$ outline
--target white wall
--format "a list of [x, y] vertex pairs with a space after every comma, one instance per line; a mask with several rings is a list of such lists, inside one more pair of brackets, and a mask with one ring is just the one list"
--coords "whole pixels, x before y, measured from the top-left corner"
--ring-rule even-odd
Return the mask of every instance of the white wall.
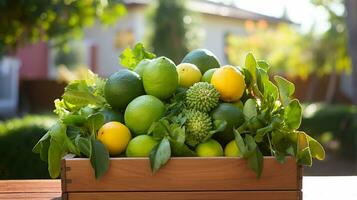
[[115, 37], [117, 32], [121, 30], [132, 30], [134, 34], [135, 41], [137, 42], [142, 40], [144, 36], [145, 19], [145, 15], [141, 9], [136, 9], [131, 11], [115, 25], [108, 27], [104, 27], [99, 24], [97, 24], [91, 28], [85, 31], [85, 38], [97, 46], [97, 63], [98, 69], [97, 73], [102, 76], [108, 76], [113, 73], [119, 70], [121, 67], [119, 64], [119, 56], [123, 49], [117, 49], [115, 46]]
[[244, 26], [240, 20], [222, 17], [209, 15], [203, 15], [202, 18], [202, 27], [204, 31], [204, 37], [202, 41], [202, 47], [210, 50], [217, 56], [219, 60], [222, 65], [227, 64], [227, 60], [224, 52], [225, 42], [225, 34], [230, 33], [243, 35], [245, 32]]

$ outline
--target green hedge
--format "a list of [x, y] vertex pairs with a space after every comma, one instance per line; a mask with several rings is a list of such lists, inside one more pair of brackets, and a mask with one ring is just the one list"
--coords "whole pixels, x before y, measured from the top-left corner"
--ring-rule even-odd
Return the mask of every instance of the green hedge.
[[339, 142], [338, 152], [341, 156], [345, 157], [356, 158], [357, 154], [357, 120], [356, 116], [357, 114], [357, 110], [356, 106], [352, 105], [343, 105], [316, 103], [311, 104], [305, 104], [304, 109], [302, 124], [301, 129], [307, 132], [317, 139], [322, 143], [327, 143], [329, 139], [333, 139]]
[[32, 152], [33, 147], [42, 136], [46, 133], [48, 129], [54, 122], [56, 116], [50, 115], [29, 115], [22, 118], [13, 119], [6, 121], [0, 123], [0, 179], [26, 179], [49, 178], [47, 170], [47, 163], [40, 160], [38, 155]]

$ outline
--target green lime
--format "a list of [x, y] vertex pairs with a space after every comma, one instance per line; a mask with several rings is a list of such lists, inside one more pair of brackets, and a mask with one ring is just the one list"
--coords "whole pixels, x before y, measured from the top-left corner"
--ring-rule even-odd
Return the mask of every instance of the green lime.
[[117, 72], [110, 76], [107, 81], [104, 88], [104, 95], [107, 102], [115, 109], [123, 109], [135, 98], [145, 93], [142, 82], [138, 74], [129, 70], [125, 69]]
[[216, 56], [210, 51], [206, 49], [197, 49], [190, 52], [183, 58], [182, 63], [191, 63], [196, 65], [200, 70], [203, 75], [207, 70], [214, 68], [219, 68], [220, 66], [219, 62]]
[[228, 157], [235, 157], [242, 156], [240, 150], [239, 150], [237, 145], [235, 141], [236, 140], [233, 140], [227, 144], [224, 150], [224, 155]]
[[206, 71], [203, 75], [201, 79], [202, 82], [206, 82], [210, 83], [211, 81], [211, 80], [213, 73], [218, 69], [216, 68], [212, 68], [214, 69], [210, 69]]
[[143, 59], [145, 60], [141, 60], [136, 66], [134, 70], [137, 74], [138, 73], [141, 78], [143, 75], [144, 70], [146, 67], [147, 66], [150, 64], [151, 60], [147, 59]]
[[126, 150], [126, 156], [129, 157], [148, 157], [150, 153], [153, 148], [158, 142], [159, 141], [154, 140], [153, 137], [152, 137], [148, 135], [139, 135], [132, 139], [129, 143]]
[[178, 86], [178, 75], [175, 64], [169, 59], [165, 57], [160, 57], [151, 61], [151, 63], [145, 67], [143, 74], [143, 83], [146, 94], [152, 95], [161, 99], [165, 99], [171, 96], [176, 90]]
[[221, 145], [215, 140], [211, 139], [210, 139], [203, 143], [200, 143], [196, 148], [196, 152], [199, 157], [212, 157], [223, 156], [223, 149]]
[[160, 119], [163, 115], [165, 111], [165, 107], [163, 103], [157, 98], [153, 96], [149, 95], [143, 95], [136, 98], [131, 102], [130, 102], [125, 111], [124, 115], [125, 123], [134, 134], [138, 135], [142, 134], [146, 134], [152, 123]]
[[114, 121], [122, 123], [124, 123], [124, 117], [122, 113], [118, 112], [108, 108], [102, 108], [104, 109], [100, 110], [100, 113], [102, 113], [104, 117], [104, 121], [105, 123], [109, 122]]
[[237, 128], [242, 124], [244, 123], [244, 115], [241, 109], [230, 103], [220, 103], [217, 108], [212, 111], [212, 118], [215, 120], [225, 120], [227, 123], [226, 128], [223, 132], [219, 132], [214, 135], [214, 138], [218, 140], [221, 144], [225, 145], [226, 144], [234, 138], [233, 128]]
[[179, 77], [179, 86], [188, 88], [189, 87], [198, 82], [201, 80], [201, 76], [202, 76], [200, 71], [194, 64], [186, 63], [181, 63], [176, 67]]

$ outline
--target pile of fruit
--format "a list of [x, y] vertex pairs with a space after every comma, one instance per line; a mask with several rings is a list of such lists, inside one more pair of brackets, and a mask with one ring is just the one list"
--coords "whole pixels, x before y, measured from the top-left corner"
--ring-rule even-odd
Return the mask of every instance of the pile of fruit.
[[39, 141], [33, 150], [40, 155], [41, 159], [48, 162], [50, 176], [54, 178], [60, 174], [60, 161], [65, 154], [72, 153], [79, 157], [89, 157], [97, 178], [105, 174], [109, 166], [110, 157], [150, 157], [151, 168], [154, 173], [167, 163], [172, 156], [185, 156], [214, 157], [218, 156], [241, 157], [247, 159], [248, 166], [260, 177], [263, 166], [263, 156], [273, 156], [283, 164], [286, 156], [294, 156], [299, 164], [311, 166], [313, 158], [324, 159], [324, 150], [318, 142], [303, 132], [296, 130], [300, 127], [302, 110], [299, 101], [293, 98], [295, 87], [291, 82], [279, 76], [274, 76], [275, 84], [269, 80], [268, 71], [270, 67], [267, 62], [255, 59], [251, 53], [247, 54], [244, 66], [221, 66], [212, 52], [202, 49], [195, 50], [187, 54], [177, 66], [168, 57], [157, 57], [144, 49], [143, 44], [138, 44], [133, 49], [125, 49], [120, 57], [121, 65], [128, 67], [113, 74], [107, 79], [103, 79], [89, 71], [85, 80], [76, 80], [68, 84], [61, 99], [55, 101], [55, 112], [59, 117], [58, 121]]

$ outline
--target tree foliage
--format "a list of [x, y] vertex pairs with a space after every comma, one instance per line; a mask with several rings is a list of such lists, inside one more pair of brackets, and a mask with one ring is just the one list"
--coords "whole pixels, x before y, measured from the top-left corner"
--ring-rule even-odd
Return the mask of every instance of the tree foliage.
[[315, 0], [315, 4], [324, 8], [328, 14], [330, 27], [326, 32], [320, 33], [316, 33], [313, 27], [309, 33], [301, 33], [294, 26], [286, 25], [280, 25], [275, 28], [264, 30], [259, 29], [248, 32], [247, 36], [240, 36], [228, 34], [226, 40], [226, 52], [230, 63], [238, 65], [243, 63], [243, 57], [237, 57], [237, 55], [243, 55], [239, 52], [253, 51], [259, 57], [269, 60], [272, 67], [272, 71], [276, 73], [283, 73], [290, 76], [297, 76], [305, 78], [312, 73], [320, 75], [333, 73], [350, 72], [351, 68], [351, 63], [347, 51], [347, 45], [346, 26], [344, 20], [345, 12], [338, 12], [334, 10], [331, 2], [338, 3], [342, 2], [339, 0]]
[[185, 0], [157, 0], [157, 5], [154, 11], [152, 18], [153, 32], [151, 40], [151, 45], [153, 49], [155, 54], [162, 56], [166, 56], [170, 58], [177, 63], [181, 61], [181, 60], [188, 51], [189, 47], [189, 41], [192, 41], [192, 37], [194, 37], [191, 31], [190, 31], [192, 23], [192, 16], [188, 11], [185, 6], [186, 2]]
[[73, 0], [0, 0], [0, 11], [1, 15], [0, 22], [0, 53], [11, 53], [18, 47], [29, 42], [36, 42], [40, 40], [45, 40], [55, 38], [57, 43], [62, 43], [72, 38], [81, 36], [83, 28], [94, 24], [98, 18], [102, 23], [107, 24], [115, 22], [117, 18], [125, 14], [126, 11], [124, 5], [118, 2], [103, 0], [83, 0], [79, 1]]

